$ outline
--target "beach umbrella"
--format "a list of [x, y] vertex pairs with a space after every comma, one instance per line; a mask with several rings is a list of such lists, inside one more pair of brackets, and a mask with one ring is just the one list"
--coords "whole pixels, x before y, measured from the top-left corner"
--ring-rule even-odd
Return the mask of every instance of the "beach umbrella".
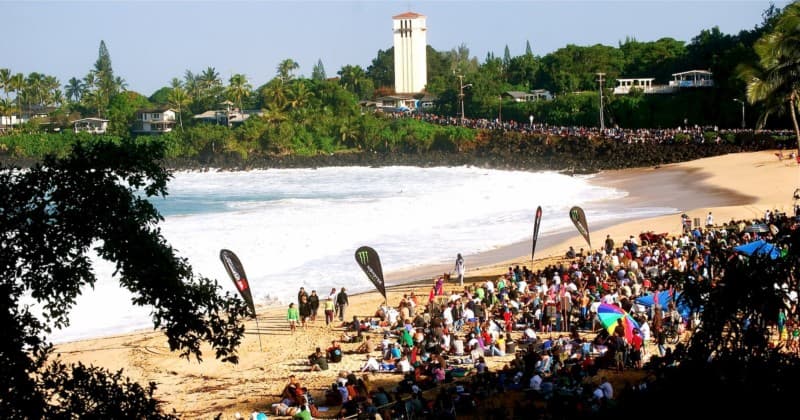
[[657, 293], [652, 293], [636, 298], [635, 302], [640, 305], [650, 309], [657, 301], [662, 308], [666, 308], [670, 302], [676, 303], [676, 308], [683, 318], [687, 320], [690, 315], [691, 309], [683, 299], [679, 299], [682, 292], [675, 292], [674, 295], [668, 290], [664, 290]]
[[773, 260], [778, 258], [782, 255], [780, 249], [774, 245], [763, 240], [759, 240], [735, 247], [734, 250], [751, 257], [753, 254], [760, 255], [768, 255]]
[[765, 233], [770, 232], [769, 228], [766, 224], [762, 223], [756, 223], [745, 227], [744, 231], [746, 232], [755, 233]]
[[597, 313], [598, 319], [603, 327], [612, 335], [617, 325], [618, 320], [622, 319], [622, 324], [625, 331], [625, 337], [629, 342], [632, 338], [634, 329], [638, 329], [639, 327], [638, 323], [626, 312], [622, 308], [606, 303], [602, 303], [598, 306]]

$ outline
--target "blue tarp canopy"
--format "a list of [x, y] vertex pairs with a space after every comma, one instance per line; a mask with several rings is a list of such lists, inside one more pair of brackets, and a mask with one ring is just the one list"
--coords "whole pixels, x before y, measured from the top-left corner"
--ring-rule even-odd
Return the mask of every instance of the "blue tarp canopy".
[[762, 240], [758, 240], [733, 248], [737, 251], [745, 255], [750, 256], [754, 254], [759, 255], [769, 255], [770, 258], [774, 260], [780, 257], [780, 250], [774, 245]]
[[[688, 319], [691, 311], [688, 305], [684, 302], [678, 299], [682, 292], [678, 292], [674, 294], [674, 300], [676, 303], [676, 309], [684, 319]], [[655, 294], [651, 293], [640, 297], [635, 300], [636, 303], [649, 308], [655, 304]], [[658, 303], [662, 308], [666, 308], [669, 302], [673, 300], [669, 291], [658, 292]]]

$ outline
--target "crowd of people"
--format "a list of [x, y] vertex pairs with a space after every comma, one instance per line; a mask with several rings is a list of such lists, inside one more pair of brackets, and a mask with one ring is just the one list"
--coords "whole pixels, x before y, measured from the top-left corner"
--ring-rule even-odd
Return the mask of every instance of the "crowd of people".
[[[674, 236], [663, 235], [652, 241], [631, 236], [617, 244], [610, 234], [600, 248], [590, 251], [570, 249], [561, 262], [534, 271], [524, 266], [509, 267], [506, 275], [463, 286], [450, 280], [447, 273], [434, 279], [429, 296], [404, 295], [396, 306], [382, 305], [372, 316], [345, 321], [346, 291], [332, 290], [326, 301], [335, 303], [335, 312], [343, 328], [342, 341], [361, 343], [355, 352], [364, 358], [359, 372], [340, 371], [333, 385], [324, 395], [326, 406], [341, 406], [338, 417], [393, 418], [410, 413], [454, 419], [456, 411], [473, 410], [498, 390], [519, 390], [528, 393], [527, 401], [571, 398], [573, 409], [591, 413], [615, 402], [615, 390], [606, 375], [631, 369], [662, 368], [674, 365], [685, 349], [682, 341], [667, 342], [669, 333], [679, 336], [696, 325], [697, 313], [684, 311], [678, 300], [682, 284], [667, 274], [678, 272], [695, 281], [715, 284], [721, 279], [720, 262], [739, 256], [734, 247], [762, 238], [781, 247], [777, 234], [793, 227], [798, 219], [776, 211], [767, 211], [759, 221], [733, 221], [718, 226], [709, 212], [702, 227], [687, 225], [683, 216], [683, 232]], [[777, 315], [776, 336], [792, 351], [800, 352], [800, 318], [797, 310], [798, 284], [791, 278], [777, 282], [786, 293], [786, 307]], [[305, 405], [305, 410], [294, 409], [296, 415], [314, 414], [316, 407], [307, 392], [299, 394], [288, 386], [274, 412]], [[627, 312], [637, 323], [631, 332], [620, 324], [603, 325], [596, 312], [601, 304], [613, 305]], [[334, 341], [324, 354], [318, 347], [308, 361], [311, 370], [327, 370], [329, 361], [335, 363], [339, 341]], [[369, 373], [397, 373], [398, 387], [370, 389]], [[643, 296], [659, 296], [665, 291], [669, 297], [648, 306], [638, 302]], [[299, 309], [300, 325], [316, 316], [317, 305], [306, 311]], [[639, 392], [648, 385], [642, 380], [624, 391]], [[765, 231], [748, 228], [756, 223], [771, 227]], [[432, 399], [425, 390], [439, 390]], [[498, 357], [493, 369], [486, 361]], [[298, 301], [308, 302], [301, 289]], [[287, 317], [292, 324], [292, 309]]]
[[[602, 130], [598, 127], [570, 126], [560, 126], [530, 122], [524, 123], [512, 120], [499, 121], [495, 119], [475, 118], [462, 118], [455, 116], [441, 116], [429, 113], [409, 114], [408, 118], [414, 118], [435, 124], [453, 126], [463, 126], [474, 129], [493, 130], [566, 137], [572, 137], [605, 138], [627, 143], [671, 143], [676, 141], [680, 136], [701, 144], [706, 141], [705, 133], [714, 131], [719, 134], [713, 141], [722, 141], [724, 135], [728, 133], [736, 133], [752, 130], [734, 129], [723, 129], [713, 126], [702, 126], [685, 124], [681, 127], [671, 128], [643, 128], [639, 129], [631, 128], [623, 128], [616, 126], [608, 127]], [[762, 132], [769, 132], [779, 136], [792, 136], [792, 132], [788, 130], [762, 130]]]

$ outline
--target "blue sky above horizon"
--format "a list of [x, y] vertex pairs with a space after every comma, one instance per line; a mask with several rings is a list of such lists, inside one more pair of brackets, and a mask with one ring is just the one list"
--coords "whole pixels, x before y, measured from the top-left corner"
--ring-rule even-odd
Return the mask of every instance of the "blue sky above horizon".
[[278, 62], [290, 57], [300, 65], [296, 75], [309, 76], [316, 61], [321, 60], [329, 78], [345, 65], [359, 65], [366, 69], [379, 51], [392, 47], [391, 16], [410, 10], [427, 16], [428, 44], [442, 52], [463, 45], [482, 62], [489, 51], [501, 57], [507, 44], [512, 56], [523, 54], [528, 40], [535, 55], [545, 55], [569, 44], [582, 45], [602, 44], [616, 46], [628, 36], [644, 42], [669, 37], [688, 42], [703, 30], [716, 26], [729, 35], [761, 24], [763, 11], [772, 3], [782, 8], [788, 1], [711, 0], [705, 1], [640, 1], [450, 0], [412, 1], [370, 0], [342, 0], [292, 1], [258, 0], [243, 1], [199, 0], [25, 1], [0, 0], [0, 40], [0, 67], [27, 74], [34, 71], [58, 77], [63, 86], [70, 77], [83, 78], [94, 65], [101, 39], [109, 48], [115, 75], [125, 78], [129, 89], [148, 96], [175, 77], [182, 78], [187, 69], [196, 73], [213, 66], [226, 82], [233, 73], [244, 73], [255, 87], [275, 77]]

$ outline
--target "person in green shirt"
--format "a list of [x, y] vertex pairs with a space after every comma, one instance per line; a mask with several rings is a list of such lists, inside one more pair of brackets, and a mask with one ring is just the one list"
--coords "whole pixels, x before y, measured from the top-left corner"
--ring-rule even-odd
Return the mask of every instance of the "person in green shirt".
[[299, 411], [291, 418], [295, 419], [304, 420], [312, 420], [311, 412], [305, 404], [301, 405], [300, 404]]
[[296, 331], [296, 326], [299, 321], [299, 313], [298, 309], [294, 305], [294, 303], [290, 303], [287, 313], [287, 319], [289, 323], [292, 334]]

